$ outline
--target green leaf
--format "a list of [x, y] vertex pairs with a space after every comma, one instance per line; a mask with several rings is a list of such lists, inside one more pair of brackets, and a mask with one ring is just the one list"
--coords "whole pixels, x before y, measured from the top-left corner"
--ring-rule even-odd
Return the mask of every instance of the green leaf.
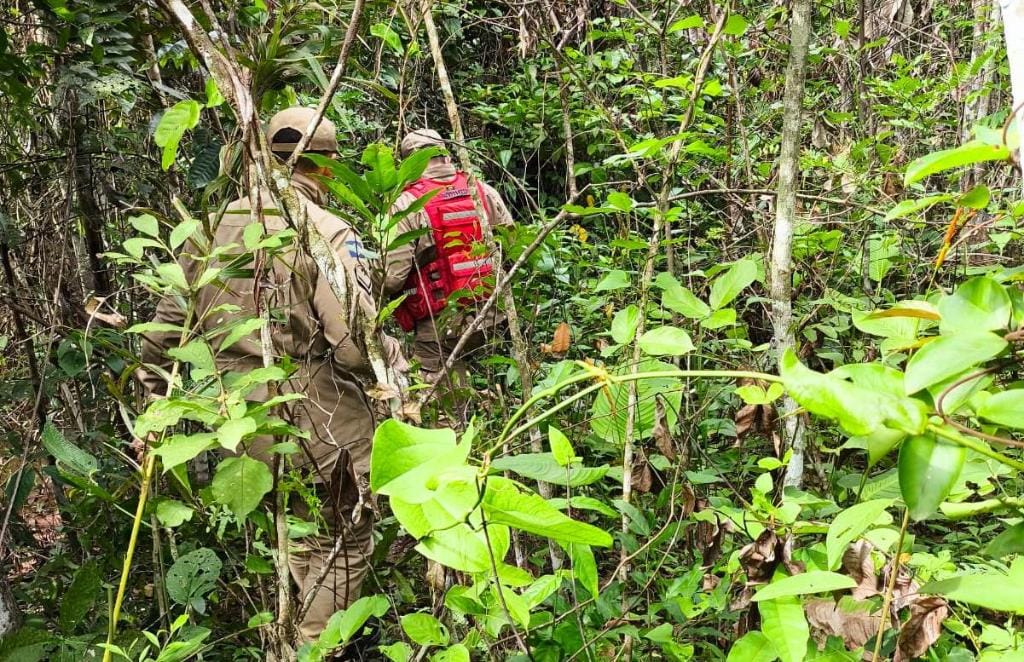
[[73, 634], [95, 602], [101, 591], [102, 578], [98, 566], [95, 562], [90, 561], [82, 565], [76, 572], [68, 589], [61, 594], [58, 623], [62, 631], [69, 635]]
[[[639, 439], [650, 438], [655, 427], [656, 401], [659, 397], [664, 400], [668, 429], [672, 429], [677, 421], [677, 415], [682, 399], [682, 382], [675, 378], [652, 378], [642, 380], [636, 385], [637, 403], [637, 417], [634, 422], [633, 434]], [[619, 445], [623, 444], [627, 425], [629, 384], [612, 384], [606, 389], [600, 390], [596, 396], [590, 412], [591, 428], [596, 435], [608, 442]], [[637, 368], [639, 372], [655, 372], [675, 369], [672, 364], [650, 358], [644, 358]], [[624, 365], [614, 369], [615, 374], [627, 374], [630, 366]]]
[[177, 262], [161, 263], [156, 268], [156, 272], [163, 283], [173, 288], [182, 293], [188, 292], [190, 288], [182, 268]]
[[371, 35], [378, 37], [394, 51], [398, 55], [404, 54], [404, 48], [400, 36], [388, 24], [382, 23], [377, 23], [371, 26], [370, 31]]
[[225, 100], [222, 94], [219, 90], [214, 77], [210, 76], [205, 80], [206, 108], [213, 108], [222, 105]]
[[621, 212], [629, 212], [633, 206], [633, 200], [625, 193], [618, 191], [612, 191], [607, 198], [607, 205]]
[[750, 258], [738, 260], [728, 270], [712, 282], [709, 300], [710, 307], [716, 310], [724, 307], [736, 298], [741, 291], [750, 285], [756, 280], [758, 271], [756, 263]]
[[152, 452], [161, 459], [165, 472], [193, 459], [201, 453], [217, 445], [216, 440], [216, 435], [212, 433], [198, 433], [190, 435], [174, 435], [166, 439], [156, 448]]
[[912, 394], [964, 371], [996, 356], [1006, 348], [1007, 342], [999, 336], [987, 331], [969, 332], [965, 331], [949, 336], [941, 336], [918, 350], [908, 362], [905, 374], [905, 386], [907, 394]]
[[918, 435], [905, 440], [900, 450], [898, 465], [900, 488], [904, 500], [914, 521], [924, 520], [937, 511], [941, 503], [956, 484], [967, 456], [967, 449], [960, 445], [936, 438], [932, 435]]
[[784, 662], [803, 662], [808, 649], [809, 629], [801, 601], [795, 596], [759, 601], [758, 606], [762, 621], [761, 631], [772, 643], [779, 658]]
[[736, 310], [732, 308], [718, 309], [708, 317], [700, 321], [700, 326], [712, 330], [722, 328], [722, 327], [735, 325], [737, 318]]
[[160, 234], [159, 227], [159, 223], [155, 217], [149, 214], [141, 214], [143, 215], [133, 216], [128, 219], [130, 223], [137, 231], [154, 238], [158, 239]]
[[670, 274], [662, 272], [655, 280], [655, 285], [663, 290], [661, 302], [662, 306], [691, 319], [703, 319], [711, 315], [711, 308], [697, 297], [688, 289], [684, 287]]
[[861, 534], [878, 521], [887, 508], [892, 505], [892, 499], [877, 499], [856, 504], [837, 514], [830, 525], [826, 537], [827, 568], [831, 570], [838, 568], [840, 564], [844, 553], [849, 545], [859, 538]]
[[242, 339], [258, 331], [263, 326], [263, 320], [257, 317], [251, 317], [240, 321], [232, 325], [221, 341], [218, 350], [221, 353]]
[[580, 543], [600, 547], [610, 547], [613, 539], [608, 533], [591, 525], [571, 519], [550, 505], [540, 496], [526, 490], [513, 481], [499, 476], [489, 476], [482, 504], [489, 522], [505, 524], [533, 534], [550, 538], [561, 543]]
[[943, 335], [950, 335], [957, 332], [994, 331], [1007, 328], [1010, 319], [1011, 309], [1010, 299], [1003, 285], [989, 277], [977, 277], [964, 282], [953, 294], [942, 297], [938, 304], [938, 310], [941, 315], [940, 330]]
[[616, 313], [612, 321], [611, 328], [611, 334], [615, 342], [619, 344], [626, 344], [632, 341], [640, 320], [640, 313], [639, 308], [635, 305], [628, 305]]
[[780, 362], [780, 372], [787, 390], [798, 403], [812, 413], [837, 421], [847, 434], [854, 436], [868, 435], [886, 427], [908, 433], [918, 433], [924, 430], [927, 421], [924, 404], [914, 398], [899, 398], [888, 393], [860, 386], [831, 375], [824, 375], [811, 370], [802, 365], [791, 350], [787, 350]]
[[1024, 521], [1008, 528], [1001, 533], [986, 546], [983, 553], [993, 559], [1001, 559], [1010, 555], [1024, 553]]
[[177, 347], [167, 350], [167, 355], [175, 360], [191, 364], [193, 367], [203, 370], [213, 370], [215, 364], [212, 350], [205, 340], [201, 339], [195, 339], [181, 347]]
[[496, 471], [511, 471], [526, 478], [569, 487], [577, 487], [593, 483], [603, 478], [609, 471], [608, 465], [603, 465], [596, 467], [572, 466], [568, 470], [556, 460], [553, 453], [522, 453], [517, 455], [503, 456], [492, 461], [491, 468]]
[[402, 641], [388, 645], [379, 647], [378, 650], [393, 662], [407, 662], [412, 658], [414, 651], [406, 642]]
[[749, 21], [739, 14], [734, 14], [729, 15], [722, 30], [723, 34], [733, 36], [740, 36], [746, 31], [749, 25]]
[[430, 662], [470, 662], [471, 658], [469, 650], [463, 643], [458, 643], [438, 652], [431, 656]]
[[662, 326], [645, 332], [639, 339], [638, 343], [642, 351], [647, 354], [656, 356], [667, 355], [679, 356], [693, 351], [694, 347], [689, 335], [684, 330], [669, 326]]
[[549, 444], [551, 448], [552, 455], [557, 463], [562, 467], [566, 467], [579, 459], [576, 455], [574, 450], [568, 438], [559, 430], [553, 426], [549, 426], [548, 430]]
[[201, 226], [197, 219], [189, 218], [176, 225], [171, 232], [169, 242], [171, 249], [176, 249], [185, 243]]
[[977, 414], [987, 420], [1002, 426], [1018, 429], [1024, 429], [1024, 389], [1012, 389], [998, 392], [982, 400], [977, 409]]
[[682, 19], [675, 21], [669, 28], [668, 32], [673, 32], [690, 29], [703, 28], [705, 25], [703, 18], [695, 13]]
[[962, 195], [956, 202], [957, 206], [975, 209], [983, 209], [988, 206], [991, 196], [989, 188], [984, 185], [976, 185], [970, 190]]
[[907, 168], [904, 180], [905, 185], [910, 185], [932, 174], [963, 166], [996, 160], [1007, 160], [1011, 154], [1005, 145], [990, 145], [974, 140], [952, 149], [937, 151], [914, 160]]
[[239, 520], [243, 519], [257, 507], [265, 495], [270, 492], [273, 486], [273, 477], [268, 467], [262, 462], [245, 455], [225, 459], [219, 465], [211, 485], [213, 497], [220, 503], [225, 505]]
[[779, 658], [771, 641], [761, 631], [750, 631], [736, 641], [730, 650], [726, 662], [771, 662]]
[[457, 444], [454, 431], [447, 429], [422, 429], [390, 418], [381, 424], [375, 432], [371, 455], [370, 487], [375, 492], [389, 496], [395, 496], [412, 503], [421, 503], [434, 497], [434, 491], [426, 486], [428, 481], [436, 480], [436, 475], [451, 468], [465, 465], [470, 449], [470, 443]]
[[401, 616], [401, 625], [403, 630], [414, 643], [423, 646], [439, 645], [446, 646], [449, 642], [449, 636], [446, 628], [433, 615], [423, 612], [417, 612]]
[[347, 608], [336, 612], [332, 615], [319, 638], [319, 642], [328, 650], [349, 642], [356, 633], [360, 631], [370, 617], [379, 617], [385, 614], [390, 607], [388, 600], [384, 595], [375, 595], [361, 597]]
[[596, 292], [617, 290], [629, 287], [631, 283], [630, 279], [626, 271], [616, 269], [607, 273], [596, 286], [594, 291]]
[[582, 544], [573, 544], [568, 546], [572, 567], [573, 577], [596, 599], [599, 595], [599, 576], [594, 555], [590, 546]]
[[456, 526], [434, 532], [417, 545], [416, 550], [428, 558], [458, 571], [472, 573], [491, 573], [491, 549], [496, 559], [504, 558], [510, 546], [509, 527], [488, 523], [487, 534], [490, 540], [490, 549], [482, 530], [474, 530], [463, 522]]
[[852, 578], [846, 575], [828, 571], [810, 571], [787, 577], [774, 581], [758, 590], [752, 598], [754, 602], [768, 601], [778, 598], [833, 591], [853, 588], [858, 584]]
[[157, 504], [156, 513], [157, 519], [165, 526], [173, 528], [179, 526], [185, 522], [190, 520], [195, 511], [192, 508], [179, 501], [171, 499], [164, 499]]
[[883, 222], [894, 220], [928, 208], [936, 204], [950, 200], [954, 197], [952, 194], [938, 194], [914, 200], [903, 200], [892, 208], [883, 219]]
[[217, 440], [220, 446], [232, 452], [236, 450], [238, 445], [245, 436], [255, 433], [258, 427], [256, 420], [249, 417], [244, 417], [239, 419], [233, 419], [225, 421], [217, 430]]
[[368, 146], [363, 152], [361, 159], [361, 163], [369, 168], [364, 174], [364, 179], [375, 192], [382, 193], [388, 192], [397, 185], [397, 172], [394, 161], [392, 151], [387, 145], [375, 143]]
[[205, 610], [205, 596], [216, 588], [216, 582], [220, 575], [222, 563], [213, 550], [206, 548], [199, 548], [187, 554], [180, 556], [171, 567], [166, 576], [166, 587], [168, 595], [175, 603], [191, 607], [202, 614]]
[[174, 161], [177, 154], [178, 145], [185, 132], [195, 127], [198, 123], [202, 107], [199, 102], [192, 100], [185, 100], [179, 102], [164, 112], [155, 130], [154, 140], [157, 145], [163, 148], [161, 164], [163, 169], [167, 170]]
[[44, 448], [56, 459], [60, 468], [64, 471], [71, 472], [83, 477], [89, 477], [99, 469], [97, 458], [67, 440], [62, 433], [47, 420], [44, 425], [41, 437]]
[[926, 594], [939, 594], [950, 600], [962, 602], [997, 611], [1024, 614], [1024, 591], [1020, 590], [1024, 583], [1024, 558], [1018, 558], [1013, 563], [1008, 574], [992, 571], [979, 574], [963, 575], [926, 584], [919, 591]]

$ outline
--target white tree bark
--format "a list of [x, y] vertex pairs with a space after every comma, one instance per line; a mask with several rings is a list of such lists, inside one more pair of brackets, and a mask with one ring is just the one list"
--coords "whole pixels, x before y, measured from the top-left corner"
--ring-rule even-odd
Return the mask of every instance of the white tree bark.
[[[1001, 0], [1001, 11], [1003, 18], [1005, 39], [1010, 73], [1013, 103], [1013, 110], [1016, 114], [1018, 135], [1024, 133], [1024, 79], [1024, 0]], [[1017, 161], [1024, 171], [1024, 166], [1020, 158], [1024, 151], [1019, 151]], [[1022, 194], [1024, 194], [1024, 183], [1022, 183]]]
[[[796, 347], [792, 324], [792, 245], [795, 225], [796, 189], [799, 172], [802, 108], [808, 45], [811, 31], [812, 5], [811, 0], [794, 0], [792, 7], [789, 61], [787, 67], [783, 102], [784, 106], [777, 190], [777, 200], [770, 268], [771, 315], [773, 327], [773, 345], [777, 360], [786, 350]], [[796, 487], [802, 484], [804, 459], [804, 437], [799, 418], [792, 413], [796, 410], [796, 403], [787, 396], [781, 406], [787, 443], [793, 451], [783, 484]]]

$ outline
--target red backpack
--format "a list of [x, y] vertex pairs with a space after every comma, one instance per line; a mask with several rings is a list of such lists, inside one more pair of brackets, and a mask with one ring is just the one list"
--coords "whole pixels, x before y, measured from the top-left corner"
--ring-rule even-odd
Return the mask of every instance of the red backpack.
[[[433, 190], [441, 189], [423, 208], [429, 219], [436, 249], [436, 258], [424, 266], [414, 266], [405, 285], [406, 297], [395, 311], [395, 318], [403, 330], [412, 331], [418, 321], [433, 317], [446, 307], [450, 296], [455, 292], [465, 292], [458, 302], [463, 305], [484, 299], [491, 291], [492, 285], [484, 280], [493, 273], [491, 257], [482, 247], [482, 230], [468, 185], [467, 175], [459, 171], [452, 182], [444, 182], [423, 178], [405, 189], [418, 199]], [[477, 183], [477, 190], [485, 212], [489, 215], [483, 188]]]

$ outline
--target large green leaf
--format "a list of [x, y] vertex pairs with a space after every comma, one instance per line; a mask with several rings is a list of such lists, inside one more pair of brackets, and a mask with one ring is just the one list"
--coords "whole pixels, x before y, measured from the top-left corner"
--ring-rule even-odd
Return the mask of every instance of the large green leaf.
[[65, 471], [69, 471], [84, 477], [89, 477], [98, 470], [99, 466], [97, 458], [67, 440], [62, 433], [47, 420], [44, 425], [41, 437], [44, 448], [56, 459], [60, 468]]
[[939, 439], [930, 434], [913, 436], [905, 441], [900, 450], [898, 465], [900, 486], [901, 493], [913, 520], [918, 521], [925, 519], [938, 510], [939, 506], [955, 485], [966, 460], [967, 450], [962, 446]]
[[591, 484], [604, 477], [610, 469], [606, 464], [596, 467], [572, 466], [568, 468], [560, 465], [551, 453], [526, 453], [517, 455], [504, 456], [492, 461], [491, 468], [496, 471], [511, 471], [523, 477], [550, 483], [575, 487]]
[[953, 199], [954, 195], [946, 193], [928, 196], [924, 198], [905, 200], [901, 201], [890, 210], [883, 219], [883, 222], [891, 221], [928, 208], [938, 203], [947, 201]]
[[1006, 348], [1007, 342], [998, 335], [985, 331], [970, 332], [965, 331], [952, 335], [939, 337], [918, 350], [908, 362], [905, 375], [905, 386], [907, 394], [912, 394], [964, 371], [996, 356]]
[[757, 605], [762, 621], [761, 631], [772, 643], [782, 662], [803, 662], [808, 649], [809, 629], [801, 601], [796, 597], [791, 596], [761, 601]]
[[245, 455], [224, 459], [219, 465], [211, 485], [213, 497], [234, 513], [240, 520], [255, 509], [263, 498], [273, 488], [273, 477], [268, 467], [262, 462]]
[[377, 428], [371, 453], [370, 487], [374, 492], [390, 496], [396, 496], [410, 503], [421, 503], [434, 497], [434, 491], [427, 486], [440, 473], [449, 468], [465, 465], [470, 449], [470, 443], [457, 444], [454, 431], [447, 429], [429, 429], [419, 428], [390, 418]]
[[847, 547], [853, 542], [866, 530], [878, 521], [888, 507], [892, 505], [892, 499], [877, 499], [856, 504], [837, 514], [830, 525], [826, 537], [827, 568], [831, 570], [838, 568]]
[[755, 281], [758, 273], [757, 265], [752, 259], [746, 258], [737, 261], [724, 273], [714, 280], [711, 285], [709, 300], [710, 307], [716, 310], [728, 305], [744, 289]]
[[985, 548], [984, 553], [991, 558], [999, 559], [1012, 554], [1020, 554], [1024, 553], [1024, 521], [1006, 529], [990, 542]]
[[831, 374], [821, 374], [807, 368], [801, 364], [792, 350], [788, 350], [780, 362], [780, 372], [787, 390], [798, 403], [812, 413], [834, 420], [851, 436], [869, 435], [883, 428], [893, 429], [909, 433], [917, 433], [923, 430], [927, 423], [926, 413], [923, 403], [912, 398], [898, 397], [878, 388], [870, 388], [847, 381]]
[[953, 294], [942, 297], [938, 304], [938, 309], [941, 315], [940, 330], [944, 336], [963, 331], [994, 331], [1007, 328], [1011, 311], [1010, 299], [1003, 285], [989, 277], [975, 277], [961, 284]]
[[158, 447], [153, 450], [154, 454], [161, 458], [165, 472], [193, 459], [201, 453], [217, 445], [216, 435], [212, 433], [197, 433], [190, 435], [174, 435], [164, 440]]
[[997, 611], [1024, 614], [1024, 590], [1020, 590], [1024, 583], [1024, 558], [1018, 558], [1013, 563], [1008, 574], [993, 571], [977, 574], [963, 575], [939, 581], [931, 582], [923, 586], [920, 591], [927, 594], [939, 594], [950, 600], [962, 602]]
[[473, 529], [463, 522], [453, 527], [436, 531], [420, 541], [416, 548], [424, 556], [441, 564], [462, 572], [477, 573], [492, 573], [492, 550], [495, 563], [505, 557], [510, 545], [509, 527], [498, 524], [488, 523], [486, 536], [481, 528]]
[[978, 405], [977, 415], [999, 425], [1017, 429], [1024, 429], [1024, 389], [1012, 389], [998, 392], [985, 399]]
[[401, 626], [404, 631], [414, 643], [423, 646], [439, 645], [444, 646], [449, 643], [449, 635], [447, 629], [431, 614], [424, 612], [415, 612], [401, 616]]
[[101, 593], [102, 578], [98, 566], [95, 562], [87, 562], [77, 570], [68, 589], [61, 596], [58, 624], [65, 634], [73, 634], [76, 629]]
[[169, 596], [175, 603], [189, 606], [202, 614], [205, 609], [205, 596], [214, 589], [222, 567], [222, 562], [213, 550], [206, 548], [199, 548], [187, 554], [180, 556], [171, 567], [166, 576], [166, 588]]
[[319, 644], [329, 651], [340, 645], [348, 642], [363, 626], [371, 616], [376, 617], [383, 616], [391, 606], [388, 600], [384, 595], [363, 596], [345, 609], [335, 612], [331, 617], [319, 637]]
[[784, 597], [826, 592], [854, 588], [858, 583], [847, 575], [826, 571], [809, 571], [804, 573], [786, 577], [772, 582], [758, 590], [752, 598], [754, 602], [768, 601]]
[[415, 538], [421, 538], [435, 531], [449, 527], [463, 521], [477, 505], [479, 501], [479, 491], [475, 481], [475, 471], [467, 467], [463, 467], [463, 471], [456, 471], [442, 476], [432, 498], [418, 503], [410, 503], [396, 496], [390, 498], [392, 510], [400, 523]]
[[380, 194], [391, 190], [397, 185], [398, 177], [391, 149], [385, 145], [377, 143], [368, 146], [364, 151], [361, 158], [361, 163], [369, 168], [364, 174], [364, 179], [376, 193]]
[[[664, 398], [668, 430], [675, 426], [682, 398], [682, 383], [679, 379], [667, 377], [640, 380], [637, 384], [637, 416], [633, 433], [638, 440], [650, 437], [655, 426], [656, 398]], [[623, 444], [627, 425], [628, 395], [628, 384], [613, 384], [599, 391], [595, 398], [590, 417], [591, 428], [596, 435], [609, 443]], [[638, 372], [652, 372], [674, 370], [676, 366], [651, 358], [640, 361]], [[628, 374], [628, 365], [616, 369], [616, 374]]]
[[670, 274], [663, 272], [656, 279], [654, 284], [662, 289], [662, 297], [661, 302], [662, 306], [679, 314], [692, 319], [702, 319], [708, 317], [711, 313], [711, 308], [693, 294], [690, 290], [683, 286]]
[[536, 535], [547, 537], [562, 543], [578, 543], [601, 547], [610, 547], [613, 539], [608, 533], [591, 525], [571, 519], [550, 505], [544, 498], [523, 488], [514, 481], [498, 476], [490, 476], [488, 480], [482, 505], [489, 522], [505, 524]]
[[907, 168], [904, 180], [906, 185], [910, 185], [932, 174], [967, 165], [996, 160], [1005, 160], [1009, 158], [1011, 152], [1004, 146], [988, 145], [975, 140], [955, 148], [934, 152], [914, 160]]
[[688, 353], [693, 350], [694, 346], [688, 333], [676, 327], [668, 326], [662, 326], [647, 331], [639, 338], [638, 343], [642, 351], [648, 355], [659, 356], [665, 355], [678, 356]]
[[640, 312], [637, 306], [631, 304], [618, 311], [613, 318], [611, 326], [611, 334], [615, 342], [619, 344], [625, 344], [631, 342], [635, 335], [640, 319]]
[[761, 631], [750, 631], [735, 642], [729, 652], [726, 662], [771, 662], [779, 658], [771, 641]]
[[198, 122], [202, 107], [199, 102], [192, 100], [185, 100], [179, 102], [164, 112], [156, 128], [154, 135], [154, 142], [162, 148], [161, 166], [166, 171], [174, 161], [180, 141], [185, 132], [195, 127]]

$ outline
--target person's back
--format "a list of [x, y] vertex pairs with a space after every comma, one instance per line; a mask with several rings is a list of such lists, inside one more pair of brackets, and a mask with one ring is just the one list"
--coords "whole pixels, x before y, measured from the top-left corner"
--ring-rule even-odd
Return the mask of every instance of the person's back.
[[[404, 291], [412, 296], [417, 284], [429, 281], [433, 275], [424, 273], [425, 266], [441, 258], [437, 235], [443, 236], [447, 231], [432, 223], [428, 210], [424, 209], [402, 217], [395, 230], [395, 237], [418, 230], [429, 229], [414, 240], [388, 253], [385, 257], [384, 289], [387, 295], [396, 296]], [[419, 361], [426, 381], [434, 380], [449, 358], [462, 332], [473, 319], [474, 306], [457, 306], [454, 314], [438, 315], [435, 311], [413, 306], [407, 297], [397, 312], [406, 316], [415, 334], [413, 357]], [[449, 192], [458, 194], [465, 185], [466, 175], [457, 170], [447, 155], [442, 154], [431, 159], [420, 180], [408, 188], [396, 201], [392, 209], [393, 214], [409, 208], [417, 199], [432, 190], [442, 189], [427, 205], [445, 204], [442, 198]], [[486, 183], [478, 182], [480, 197], [490, 226], [512, 225], [513, 219], [499, 193]], [[402, 140], [401, 151], [403, 158], [420, 149], [431, 147], [443, 149], [443, 139], [436, 131], [421, 129], [410, 133]], [[464, 348], [457, 360], [457, 372], [464, 372], [461, 361], [466, 354], [483, 345], [486, 338], [503, 320], [499, 313], [493, 311], [481, 325], [481, 329]], [[461, 263], [473, 266], [488, 265], [498, 257], [461, 245]], [[476, 211], [470, 206], [462, 211], [447, 211], [439, 216], [455, 219], [460, 216], [475, 222]], [[479, 285], [486, 280], [493, 281], [488, 268], [485, 275], [461, 279]], [[472, 204], [468, 190], [462, 206]]]

